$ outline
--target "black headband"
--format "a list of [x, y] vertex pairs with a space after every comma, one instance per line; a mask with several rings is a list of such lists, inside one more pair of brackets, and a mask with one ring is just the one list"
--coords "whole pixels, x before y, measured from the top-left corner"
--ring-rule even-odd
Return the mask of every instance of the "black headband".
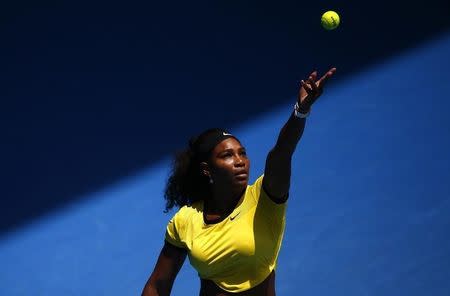
[[190, 141], [190, 147], [200, 159], [204, 159], [214, 148], [218, 144], [224, 140], [230, 138], [237, 138], [223, 129], [216, 128], [205, 131], [196, 138]]

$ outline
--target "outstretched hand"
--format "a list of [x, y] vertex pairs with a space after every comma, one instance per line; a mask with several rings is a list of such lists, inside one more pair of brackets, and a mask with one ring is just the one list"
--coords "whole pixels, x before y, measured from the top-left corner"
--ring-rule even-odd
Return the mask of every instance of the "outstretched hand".
[[299, 91], [298, 98], [298, 102], [299, 108], [303, 113], [307, 113], [310, 109], [313, 103], [319, 98], [323, 91], [323, 88], [329, 78], [333, 76], [336, 71], [336, 68], [331, 68], [328, 72], [323, 75], [318, 81], [317, 78], [317, 71], [312, 72], [309, 77], [306, 81], [301, 80], [301, 87]]

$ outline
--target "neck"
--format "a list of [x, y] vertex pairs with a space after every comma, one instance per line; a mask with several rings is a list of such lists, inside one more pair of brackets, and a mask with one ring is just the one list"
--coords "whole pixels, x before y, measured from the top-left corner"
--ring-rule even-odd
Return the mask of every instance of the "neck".
[[211, 189], [211, 194], [210, 198], [206, 200], [205, 205], [209, 214], [218, 214], [222, 215], [225, 214], [229, 214], [235, 208], [245, 189], [240, 187], [235, 189], [233, 186], [220, 186], [220, 184], [213, 184]]

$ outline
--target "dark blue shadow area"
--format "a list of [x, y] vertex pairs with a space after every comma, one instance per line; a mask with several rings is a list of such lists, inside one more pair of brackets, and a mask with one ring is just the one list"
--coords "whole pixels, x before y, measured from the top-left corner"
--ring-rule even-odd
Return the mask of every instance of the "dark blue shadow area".
[[[0, 212], [0, 234], [29, 222], [40, 215], [76, 200], [84, 193], [96, 190], [152, 164], [182, 146], [188, 136], [210, 126], [234, 126], [295, 96], [298, 81], [315, 68], [322, 72], [332, 65], [338, 67], [338, 80], [450, 28], [449, 7], [445, 1], [431, 0], [424, 4], [409, 3], [404, 5], [387, 2], [342, 4], [338, 1], [324, 1], [320, 3], [289, 1], [274, 6], [274, 2], [254, 1], [222, 1], [211, 3], [180, 1], [163, 4], [124, 2], [67, 3], [53, 1], [36, 3], [20, 1], [1, 7], [0, 33], [2, 37], [0, 56], [1, 137], [2, 205]], [[339, 11], [343, 21], [338, 30], [328, 32], [322, 29], [319, 23], [321, 13], [329, 9]]]

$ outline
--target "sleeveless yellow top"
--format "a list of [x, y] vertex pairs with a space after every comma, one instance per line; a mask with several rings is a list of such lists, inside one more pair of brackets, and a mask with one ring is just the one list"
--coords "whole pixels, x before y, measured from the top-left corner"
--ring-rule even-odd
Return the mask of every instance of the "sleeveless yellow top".
[[276, 264], [283, 237], [285, 226], [286, 203], [277, 204], [261, 189], [263, 176], [260, 176], [253, 185], [248, 185], [245, 192], [234, 210], [226, 219], [214, 224], [205, 224], [203, 217], [203, 200], [181, 208], [168, 223], [165, 236], [166, 241], [178, 247], [187, 249], [190, 263], [197, 271], [200, 278], [211, 280], [224, 290], [235, 293], [245, 291], [258, 285], [276, 268]]

